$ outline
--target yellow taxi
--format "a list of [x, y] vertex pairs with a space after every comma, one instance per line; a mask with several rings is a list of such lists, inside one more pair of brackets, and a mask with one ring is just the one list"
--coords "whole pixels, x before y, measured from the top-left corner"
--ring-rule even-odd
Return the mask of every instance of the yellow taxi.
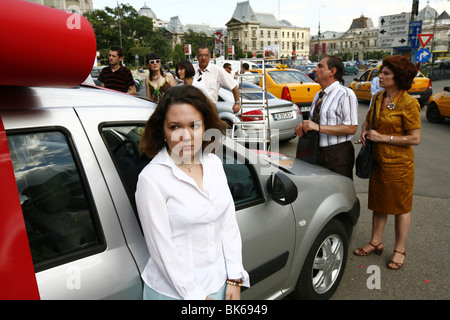
[[[370, 100], [372, 96], [371, 93], [371, 83], [374, 78], [378, 76], [379, 70], [378, 68], [370, 68], [363, 73], [359, 78], [355, 78], [353, 82], [351, 82], [349, 86], [355, 93], [358, 99], [365, 100]], [[422, 108], [426, 104], [432, 93], [431, 79], [427, 78], [419, 71], [413, 82], [411, 89], [407, 92], [413, 97], [417, 98]]]
[[[285, 68], [284, 66], [279, 66], [275, 68], [266, 69], [266, 74], [267, 90], [278, 98], [291, 101], [299, 107], [303, 115], [303, 119], [307, 119], [311, 108], [311, 104], [317, 92], [321, 90], [320, 85], [312, 80], [304, 73], [298, 70]], [[263, 73], [261, 69], [251, 70], [251, 72]], [[261, 82], [259, 86], [263, 86]]]
[[426, 114], [427, 120], [433, 123], [439, 123], [443, 122], [446, 118], [450, 118], [450, 87], [444, 87], [444, 91], [433, 95], [429, 98]]

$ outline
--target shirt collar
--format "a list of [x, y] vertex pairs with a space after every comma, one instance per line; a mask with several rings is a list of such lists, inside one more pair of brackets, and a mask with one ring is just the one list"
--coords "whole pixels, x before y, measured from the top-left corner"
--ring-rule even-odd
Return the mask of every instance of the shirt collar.
[[[175, 163], [171, 156], [169, 154], [167, 150], [167, 147], [163, 147], [158, 153], [152, 160], [151, 163], [159, 164], [164, 165], [171, 168], [175, 176], [180, 179], [185, 180], [190, 179]], [[203, 165], [204, 161], [203, 157], [204, 157], [203, 153], [199, 158], [201, 164]]]
[[340, 85], [339, 81], [335, 80], [337, 81], [334, 82], [326, 88], [324, 89], [323, 90], [326, 95], [327, 95], [337, 87]]

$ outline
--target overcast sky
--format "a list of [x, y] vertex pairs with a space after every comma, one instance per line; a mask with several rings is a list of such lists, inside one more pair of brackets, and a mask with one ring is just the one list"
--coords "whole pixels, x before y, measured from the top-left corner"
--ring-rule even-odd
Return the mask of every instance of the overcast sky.
[[[374, 26], [378, 28], [378, 21], [380, 16], [392, 15], [411, 11], [412, 0], [283, 0], [250, 0], [251, 6], [255, 12], [272, 13], [278, 18], [287, 20], [294, 25], [301, 27], [310, 27], [312, 36], [317, 34], [319, 19], [322, 32], [327, 31], [345, 32], [349, 29], [352, 20], [363, 15], [372, 19]], [[138, 11], [145, 4], [152, 9], [158, 19], [169, 21], [171, 17], [178, 16], [183, 24], [192, 23], [207, 23], [214, 27], [223, 27], [230, 20], [238, 2], [243, 0], [167, 0], [163, 1], [145, 0], [93, 0], [94, 9], [102, 9], [106, 6], [113, 7], [120, 3], [127, 3], [131, 5]], [[428, 4], [440, 13], [446, 10], [450, 15], [450, 0], [420, 0], [419, 10], [423, 8]]]

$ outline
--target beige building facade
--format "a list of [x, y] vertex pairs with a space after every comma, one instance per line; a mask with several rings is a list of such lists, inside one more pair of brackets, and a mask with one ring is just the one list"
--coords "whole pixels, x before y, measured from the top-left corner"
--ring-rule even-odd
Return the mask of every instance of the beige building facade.
[[285, 20], [277, 20], [273, 14], [269, 13], [255, 13], [252, 8], [249, 1], [238, 2], [232, 17], [227, 24], [227, 34], [226, 45], [235, 45], [235, 48], [240, 48], [244, 53], [251, 52], [256, 56], [265, 54], [265, 48], [272, 46], [280, 46], [279, 58], [286, 58], [294, 55], [298, 58], [308, 57], [309, 53], [309, 49], [310, 29], [308, 28], [295, 26]]
[[82, 14], [93, 11], [93, 0], [27, 0], [27, 1], [50, 7], [67, 11], [70, 11]]
[[[315, 56], [320, 55], [335, 55], [346, 56], [347, 60], [357, 60], [362, 61], [368, 59], [377, 59], [379, 55], [390, 53], [392, 48], [378, 48], [378, 36], [379, 28], [374, 26], [371, 18], [362, 16], [353, 20], [349, 29], [345, 32], [341, 32], [327, 31], [311, 37], [310, 44], [310, 54]], [[422, 34], [434, 34], [433, 38], [425, 47], [434, 53], [438, 56], [442, 56], [449, 55], [450, 27], [450, 15], [445, 11], [439, 13], [428, 5], [422, 9], [414, 20], [417, 21], [422, 21]]]

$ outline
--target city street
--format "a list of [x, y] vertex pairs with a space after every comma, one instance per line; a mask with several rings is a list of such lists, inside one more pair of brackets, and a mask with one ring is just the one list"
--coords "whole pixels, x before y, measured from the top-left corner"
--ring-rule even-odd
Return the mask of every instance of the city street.
[[[396, 299], [411, 300], [433, 300], [450, 299], [450, 293], [448, 289], [448, 279], [450, 279], [449, 252], [447, 245], [450, 241], [449, 227], [450, 203], [450, 192], [449, 188], [450, 168], [449, 164], [450, 154], [450, 120], [446, 120], [443, 124], [432, 124], [425, 118], [426, 107], [425, 107], [421, 110], [422, 130], [421, 144], [415, 148], [415, 187], [411, 226], [407, 241], [405, 265], [398, 271], [389, 270], [386, 266], [394, 250], [394, 218], [390, 217], [386, 226], [383, 243], [385, 250], [381, 256], [371, 255], [364, 257], [353, 256], [352, 251], [370, 241], [372, 212], [367, 208], [368, 194], [368, 181], [355, 176], [354, 181], [356, 191], [361, 203], [361, 215], [353, 234], [345, 273], [338, 289], [332, 298], [336, 300], [392, 300]], [[297, 138], [280, 144], [280, 153], [295, 156]], [[359, 101], [359, 128], [355, 137], [360, 136], [360, 128], [368, 110], [368, 102]], [[433, 81], [433, 93], [442, 92], [444, 86], [450, 86], [449, 80]], [[349, 85], [356, 75], [347, 75], [345, 79], [345, 85]], [[139, 91], [139, 96], [145, 97], [145, 86]], [[359, 151], [361, 145], [355, 145], [355, 154]]]
[[[353, 250], [367, 243], [370, 239], [372, 212], [367, 208], [368, 188], [368, 180], [364, 180], [355, 176], [354, 180], [356, 192], [361, 202], [361, 215], [353, 234], [345, 273], [338, 289], [332, 298], [338, 300], [380, 299], [387, 300], [395, 299], [414, 300], [434, 300], [449, 299], [448, 280], [450, 278], [449, 253], [447, 246], [450, 241], [449, 229], [450, 223], [448, 218], [450, 213], [450, 191], [448, 185], [450, 174], [449, 160], [450, 156], [450, 120], [446, 120], [443, 124], [432, 124], [425, 118], [426, 106], [421, 111], [422, 129], [421, 145], [414, 147], [415, 153], [415, 185], [411, 227], [409, 233], [406, 245], [406, 257], [404, 266], [398, 271], [389, 270], [386, 266], [392, 254], [394, 243], [394, 218], [390, 217], [386, 226], [383, 242], [385, 250], [381, 256], [371, 255], [364, 257], [357, 257], [352, 254]], [[297, 138], [280, 145], [280, 152], [289, 155], [295, 155]], [[360, 128], [368, 108], [368, 102], [359, 102], [359, 127], [356, 136], [360, 136]], [[433, 81], [433, 93], [442, 92], [444, 87], [450, 85], [449, 80]], [[350, 83], [354, 76], [346, 76], [346, 86]], [[361, 147], [356, 144], [355, 149], [356, 155]]]

